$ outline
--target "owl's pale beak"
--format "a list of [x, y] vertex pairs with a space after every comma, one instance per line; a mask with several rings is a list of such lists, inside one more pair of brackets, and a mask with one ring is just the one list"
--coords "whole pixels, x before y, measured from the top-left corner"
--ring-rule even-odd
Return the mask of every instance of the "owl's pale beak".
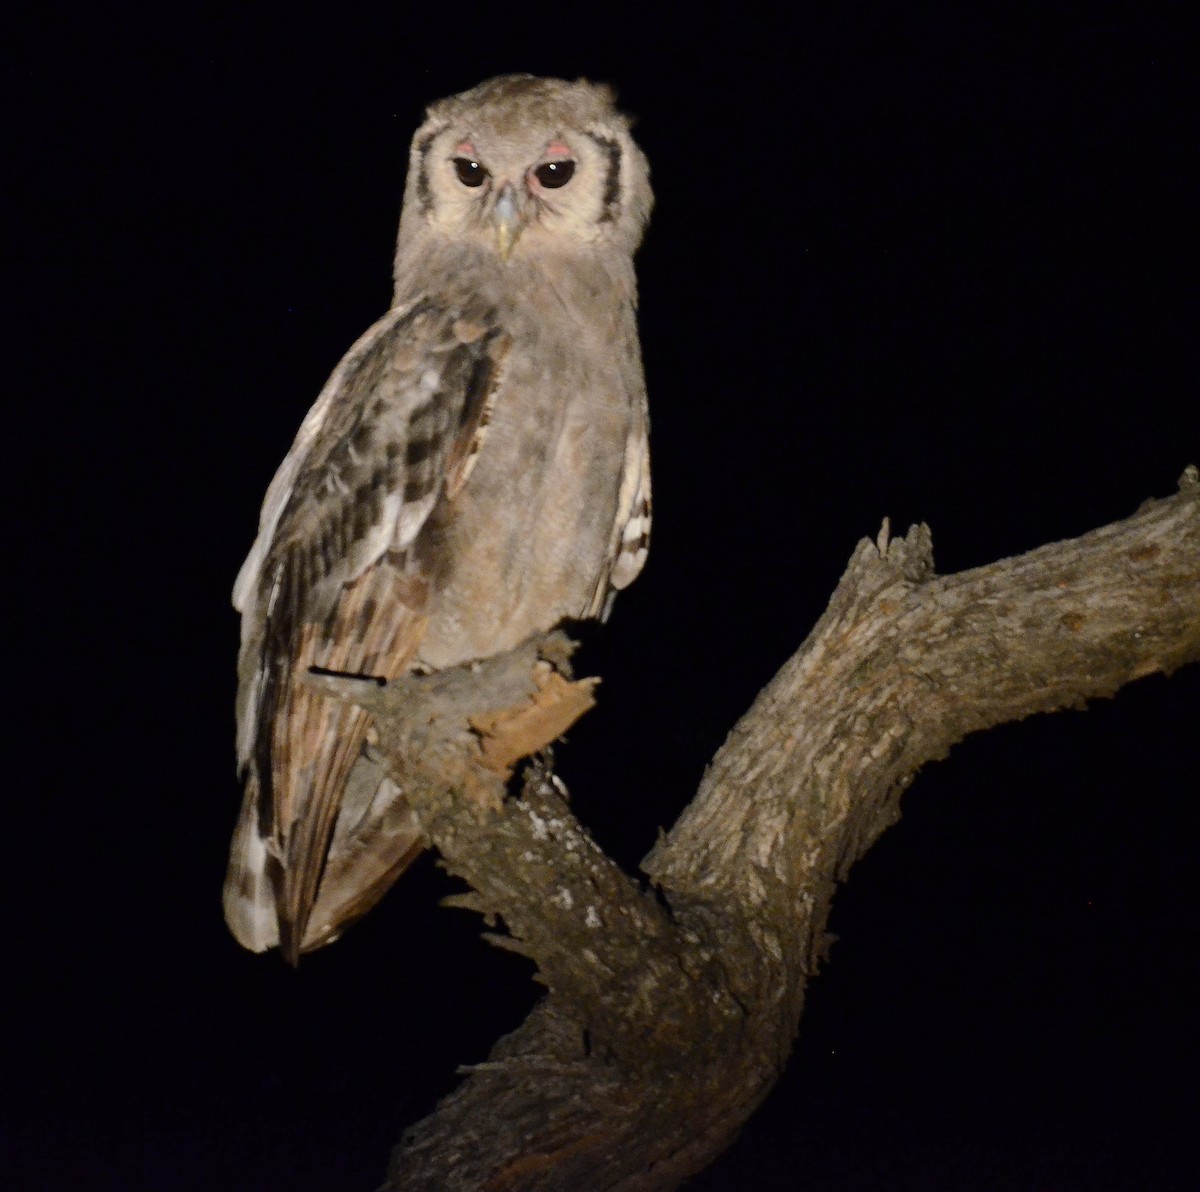
[[504, 183], [499, 190], [492, 216], [495, 228], [497, 247], [502, 259], [507, 262], [523, 227], [515, 191], [511, 183]]

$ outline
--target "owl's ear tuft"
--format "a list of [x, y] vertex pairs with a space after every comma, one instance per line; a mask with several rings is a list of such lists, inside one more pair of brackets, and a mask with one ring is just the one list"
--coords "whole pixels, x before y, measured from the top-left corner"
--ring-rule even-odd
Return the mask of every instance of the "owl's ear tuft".
[[577, 82], [591, 88], [599, 101], [606, 104], [616, 110], [618, 95], [615, 85], [605, 82], [593, 83], [586, 79], [582, 78]]

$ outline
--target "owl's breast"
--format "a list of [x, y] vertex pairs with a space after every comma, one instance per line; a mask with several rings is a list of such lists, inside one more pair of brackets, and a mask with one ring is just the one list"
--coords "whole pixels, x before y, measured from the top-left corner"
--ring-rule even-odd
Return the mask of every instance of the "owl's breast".
[[420, 546], [432, 578], [422, 660], [435, 668], [510, 649], [532, 634], [587, 613], [598, 585], [610, 570], [613, 532], [631, 425], [643, 395], [632, 318], [613, 318], [587, 324], [564, 317], [530, 320], [516, 329], [475, 466], [458, 496], [437, 511]]

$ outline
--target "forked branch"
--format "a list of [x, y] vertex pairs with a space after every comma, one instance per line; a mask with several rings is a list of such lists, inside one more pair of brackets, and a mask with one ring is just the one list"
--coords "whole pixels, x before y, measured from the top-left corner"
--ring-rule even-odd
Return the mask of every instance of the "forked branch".
[[1111, 694], [1131, 680], [1200, 659], [1200, 479], [1190, 467], [1176, 496], [1147, 503], [1133, 518], [956, 576], [935, 576], [928, 530], [919, 525], [904, 538], [862, 541], [815, 630], [730, 733], [689, 807], [643, 863], [654, 890], [649, 893], [610, 862], [576, 822], [544, 760], [530, 767], [521, 798], [504, 797], [504, 764], [489, 763], [487, 739], [515, 723], [542, 725], [520, 738], [520, 750], [540, 748], [572, 717], [528, 707], [580, 699], [567, 680], [566, 653], [557, 637], [454, 674], [403, 681], [384, 691], [338, 690], [375, 713], [382, 746], [434, 846], [474, 890], [465, 903], [504, 920], [507, 944], [533, 957], [549, 995], [431, 1116], [409, 1129], [394, 1155], [385, 1189], [667, 1189], [703, 1167], [729, 1143], [781, 1072], [800, 1021], [805, 985], [822, 953], [834, 885], [898, 814], [898, 798], [918, 769], [972, 731]]

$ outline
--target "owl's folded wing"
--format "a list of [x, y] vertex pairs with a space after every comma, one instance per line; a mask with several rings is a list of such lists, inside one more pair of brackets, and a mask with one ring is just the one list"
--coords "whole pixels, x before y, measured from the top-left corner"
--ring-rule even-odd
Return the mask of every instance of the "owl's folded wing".
[[[297, 681], [310, 667], [393, 678], [410, 664], [424, 632], [423, 601], [426, 583], [413, 545], [435, 505], [460, 490], [482, 441], [508, 340], [492, 312], [480, 304], [458, 307], [420, 301], [392, 310], [351, 347], [308, 414], [264, 501], [259, 534], [235, 584], [234, 604], [243, 614], [238, 697], [238, 755], [247, 785], [225, 888], [226, 918], [235, 936], [247, 947], [260, 951], [278, 942], [293, 962], [301, 950], [347, 781], [360, 753], [366, 722], [362, 713], [319, 696]], [[410, 854], [401, 849], [388, 863], [392, 869]]]

